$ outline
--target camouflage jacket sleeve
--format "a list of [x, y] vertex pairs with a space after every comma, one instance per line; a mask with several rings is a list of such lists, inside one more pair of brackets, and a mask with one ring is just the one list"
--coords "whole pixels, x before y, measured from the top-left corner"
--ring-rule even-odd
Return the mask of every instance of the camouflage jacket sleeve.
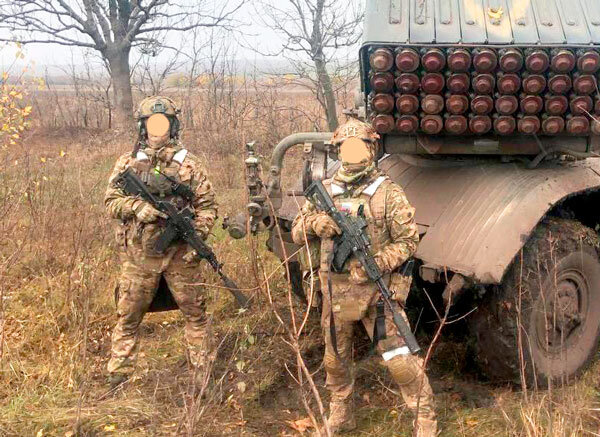
[[314, 239], [316, 236], [314, 232], [312, 224], [319, 213], [311, 203], [307, 201], [302, 207], [292, 223], [292, 238], [294, 242], [299, 245], [304, 245], [306, 240]]
[[116, 177], [125, 170], [132, 159], [130, 153], [128, 153], [121, 156], [116, 163], [112, 173], [109, 178], [108, 186], [105, 195], [104, 202], [108, 213], [111, 217], [116, 219], [127, 220], [135, 215], [134, 208], [141, 200], [135, 197], [126, 195], [121, 189], [116, 187], [113, 182]]
[[395, 184], [391, 184], [387, 189], [385, 203], [386, 212], [385, 218], [389, 231], [391, 243], [381, 250], [378, 256], [386, 271], [393, 271], [399, 267], [416, 252], [419, 240], [418, 228], [414, 219], [415, 210], [409, 203], [404, 192], [401, 187]]
[[191, 171], [192, 188], [195, 194], [193, 205], [195, 213], [195, 229], [205, 238], [210, 233], [218, 216], [218, 206], [213, 186], [207, 177], [207, 173], [197, 158], [192, 157], [185, 161], [184, 165], [188, 166], [190, 173]]

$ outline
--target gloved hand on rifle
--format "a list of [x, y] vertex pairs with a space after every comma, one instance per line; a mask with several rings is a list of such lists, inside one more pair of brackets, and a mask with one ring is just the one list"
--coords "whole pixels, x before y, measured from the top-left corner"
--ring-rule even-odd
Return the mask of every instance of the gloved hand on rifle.
[[[205, 242], [210, 232], [209, 221], [200, 217], [196, 217], [195, 222], [195, 229], [199, 237]], [[198, 257], [197, 259], [198, 253], [194, 249], [190, 247], [183, 257], [183, 260], [187, 263], [198, 262]]]
[[187, 263], [191, 263], [195, 261], [197, 261], [197, 254], [196, 250], [192, 249], [190, 249], [182, 256], [183, 260]]
[[159, 218], [168, 218], [168, 216], [155, 208], [149, 203], [145, 201], [140, 200], [137, 204], [133, 206], [133, 210], [138, 220], [143, 223], [151, 223], [155, 222]]
[[213, 221], [212, 219], [208, 219], [200, 215], [195, 218], [194, 222], [194, 226], [196, 231], [200, 238], [204, 241], [208, 238]]
[[312, 220], [312, 228], [314, 232], [318, 237], [323, 238], [331, 238], [335, 236], [341, 234], [341, 230], [332, 218], [324, 212], [319, 212]]
[[[366, 283], [370, 280], [364, 268], [357, 259], [352, 259], [349, 266], [350, 277], [350, 281], [355, 284], [362, 284]], [[382, 273], [382, 274], [389, 273], [391, 270], [389, 266], [384, 257], [380, 256], [380, 254], [376, 254], [374, 257], [376, 263]]]

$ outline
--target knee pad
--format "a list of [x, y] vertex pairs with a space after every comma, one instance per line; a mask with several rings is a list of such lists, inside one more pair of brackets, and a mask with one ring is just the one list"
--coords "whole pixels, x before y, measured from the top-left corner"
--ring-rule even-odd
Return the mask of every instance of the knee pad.
[[422, 365], [422, 359], [413, 355], [403, 355], [401, 356], [397, 356], [384, 363], [390, 371], [396, 383], [402, 386], [410, 384], [416, 380], [419, 375], [423, 372]]

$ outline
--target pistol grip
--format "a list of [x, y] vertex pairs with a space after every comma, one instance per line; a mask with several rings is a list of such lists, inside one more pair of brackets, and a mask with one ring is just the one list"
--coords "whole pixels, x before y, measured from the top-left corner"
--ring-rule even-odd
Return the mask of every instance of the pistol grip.
[[340, 238], [335, 242], [334, 255], [332, 265], [333, 271], [338, 272], [342, 272], [344, 268], [346, 262], [353, 252], [353, 248], [351, 244], [346, 240]]
[[156, 252], [161, 254], [165, 252], [170, 245], [178, 238], [178, 231], [175, 225], [174, 225], [167, 221], [167, 226], [165, 230], [161, 234], [158, 238], [154, 246], [154, 249]]

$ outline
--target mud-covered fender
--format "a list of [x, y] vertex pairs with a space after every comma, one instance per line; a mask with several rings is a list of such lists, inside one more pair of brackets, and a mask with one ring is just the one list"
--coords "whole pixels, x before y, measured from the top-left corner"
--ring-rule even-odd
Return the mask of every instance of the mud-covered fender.
[[416, 208], [416, 220], [419, 225], [422, 237], [416, 256], [426, 264], [458, 272], [479, 282], [489, 284], [500, 283], [505, 272], [538, 223], [551, 208], [559, 202], [573, 195], [600, 188], [600, 159], [593, 158], [573, 163], [546, 163], [535, 169], [527, 169], [523, 163], [492, 163], [488, 161], [457, 161], [439, 160], [399, 155], [389, 155], [380, 162], [380, 167], [395, 181], [403, 187], [411, 204]]

